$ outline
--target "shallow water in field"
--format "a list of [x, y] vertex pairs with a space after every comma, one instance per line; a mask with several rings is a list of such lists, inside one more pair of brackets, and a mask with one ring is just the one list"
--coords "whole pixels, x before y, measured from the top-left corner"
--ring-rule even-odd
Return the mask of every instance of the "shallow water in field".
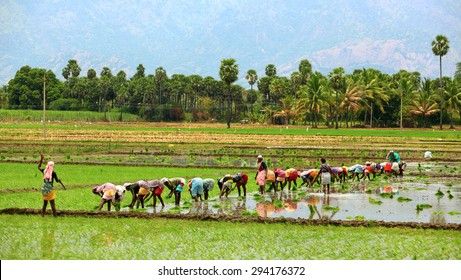
[[[313, 219], [329, 218], [333, 220], [360, 220], [392, 222], [416, 222], [445, 224], [450, 223], [461, 224], [461, 180], [459, 175], [460, 169], [459, 163], [425, 162], [421, 164], [415, 163], [409, 163], [405, 172], [419, 173], [423, 175], [427, 171], [450, 174], [445, 177], [404, 176], [403, 178], [394, 178], [378, 177], [377, 182], [380, 187], [376, 187], [376, 182], [363, 181], [350, 184], [352, 190], [345, 193], [333, 192], [328, 195], [303, 188], [290, 192], [286, 189], [282, 192], [263, 194], [249, 193], [246, 198], [238, 197], [235, 189], [227, 198], [212, 197], [209, 201], [195, 202], [191, 200], [181, 204], [180, 209], [169, 203], [164, 207], [158, 206], [154, 209], [151, 202], [147, 204], [146, 213], [173, 212], [185, 214], [218, 214], [239, 216], [250, 215], [257, 215], [263, 217], [279, 217]], [[337, 182], [334, 187], [341, 188]], [[440, 189], [441, 195], [435, 195]], [[126, 207], [123, 211], [130, 211]]]
[[[447, 223], [461, 223], [461, 183], [449, 186], [439, 183], [428, 184], [417, 182], [394, 182], [388, 186], [379, 188], [370, 193], [360, 191], [345, 193], [332, 193], [328, 195], [315, 192], [308, 192], [302, 189], [292, 192], [286, 191], [275, 193], [267, 193], [261, 196], [255, 193], [247, 194], [246, 198], [239, 197], [235, 194], [231, 194], [228, 198], [212, 198], [208, 201], [197, 202], [191, 201], [181, 205], [180, 209], [172, 209], [173, 205], [168, 204], [164, 207], [158, 206], [154, 209], [150, 203], [146, 208], [147, 213], [175, 211], [185, 214], [195, 214], [256, 215], [263, 217], [279, 217], [313, 219], [329, 218], [333, 220], [369, 220], [389, 222], [417, 222], [446, 224]], [[417, 205], [423, 205], [431, 208], [423, 208], [417, 211]], [[435, 194], [440, 189], [444, 196]], [[412, 200], [399, 201], [399, 197]]]

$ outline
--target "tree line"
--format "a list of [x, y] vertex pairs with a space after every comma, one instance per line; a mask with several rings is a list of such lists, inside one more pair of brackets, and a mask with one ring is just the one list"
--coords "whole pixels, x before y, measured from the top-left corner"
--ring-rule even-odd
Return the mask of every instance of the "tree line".
[[278, 124], [307, 124], [317, 127], [322, 124], [335, 128], [357, 126], [380, 127], [429, 127], [435, 124], [449, 123], [451, 127], [461, 121], [461, 63], [458, 63], [454, 77], [443, 77], [442, 72], [442, 58], [449, 50], [448, 39], [439, 34], [432, 43], [433, 54], [440, 57], [440, 77], [436, 79], [422, 78], [419, 72], [410, 72], [403, 70], [391, 75], [372, 68], [357, 69], [347, 75], [342, 67], [334, 69], [326, 76], [319, 72], [314, 72], [309, 59], [301, 60], [296, 70], [287, 77], [278, 75], [274, 64], [266, 65], [264, 76], [260, 77], [254, 69], [249, 69], [244, 76], [250, 88], [234, 84], [239, 78], [238, 64], [234, 58], [222, 59], [219, 71], [220, 81], [210, 76], [174, 74], [169, 76], [164, 68], [158, 67], [153, 74], [147, 74], [143, 65], [139, 64], [134, 75], [128, 78], [124, 70], [114, 74], [109, 67], [103, 67], [99, 74], [92, 68], [83, 76], [78, 61], [71, 59], [62, 70], [63, 82], [50, 70], [23, 66], [0, 92], [0, 107], [10, 109], [42, 109], [43, 93], [45, 88], [47, 109], [56, 110], [86, 110], [104, 112], [119, 110], [121, 122], [124, 112], [136, 114], [147, 121], [214, 121], [231, 123], [245, 119], [251, 122]]

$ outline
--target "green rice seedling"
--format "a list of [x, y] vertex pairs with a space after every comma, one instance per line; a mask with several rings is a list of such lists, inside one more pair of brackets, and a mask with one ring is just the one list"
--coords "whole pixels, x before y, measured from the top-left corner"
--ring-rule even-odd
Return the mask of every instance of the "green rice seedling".
[[351, 220], [363, 221], [365, 220], [365, 216], [361, 215], [356, 215], [358, 216], [350, 216], [346, 217], [346, 219]]
[[407, 202], [412, 201], [412, 199], [404, 197], [398, 197], [397, 200], [399, 202]]
[[188, 201], [185, 201], [182, 206], [183, 209], [188, 209], [192, 207], [192, 203]]
[[461, 212], [455, 211], [451, 211], [447, 213], [450, 215], [460, 215], [461, 213]]
[[383, 202], [379, 200], [377, 200], [371, 197], [369, 197], [369, 202], [370, 204], [381, 205]]
[[453, 199], [454, 197], [451, 193], [451, 191], [449, 190], [447, 190], [448, 196], [449, 199]]
[[323, 205], [322, 209], [326, 210], [327, 211], [338, 211], [340, 210], [339, 207], [335, 206]]
[[424, 209], [432, 208], [432, 205], [428, 204], [417, 204], [416, 206], [416, 210], [419, 211], [423, 210]]
[[436, 196], [440, 198], [444, 196], [444, 194], [441, 190], [440, 187], [435, 194]]
[[388, 198], [392, 199], [393, 198], [393, 194], [389, 193], [380, 193], [379, 196], [383, 198]]
[[418, 169], [420, 176], [422, 173], [423, 169], [421, 163], [418, 163], [418, 164], [417, 171]]
[[258, 212], [246, 210], [242, 212], [242, 216], [254, 216], [252, 217], [256, 216], [256, 217], [260, 215], [257, 213]]
[[246, 210], [242, 212], [241, 215], [244, 216], [251, 216], [251, 211]]

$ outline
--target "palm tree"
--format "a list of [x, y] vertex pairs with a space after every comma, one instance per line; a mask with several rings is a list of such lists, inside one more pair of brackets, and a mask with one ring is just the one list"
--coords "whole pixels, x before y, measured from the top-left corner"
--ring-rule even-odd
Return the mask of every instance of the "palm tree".
[[306, 86], [301, 86], [300, 91], [300, 98], [297, 103], [296, 113], [305, 112], [307, 119], [308, 113], [313, 113], [314, 119], [313, 123], [313, 127], [318, 127], [318, 120], [320, 113], [321, 108], [326, 105], [326, 101], [327, 97], [325, 93], [326, 89], [325, 81], [321, 79], [320, 74], [314, 73]]
[[455, 69], [454, 79], [457, 80], [461, 81], [461, 62], [458, 62], [456, 65], [456, 71]]
[[158, 86], [159, 101], [159, 105], [161, 105], [164, 103], [163, 100], [163, 88], [165, 83], [168, 78], [167, 73], [165, 69], [161, 67], [158, 67], [155, 71], [155, 77], [156, 83]]
[[403, 100], [404, 96], [409, 96], [413, 93], [414, 89], [413, 90], [413, 85], [407, 78], [403, 78], [399, 81], [397, 91], [399, 93], [400, 99], [400, 129], [403, 129]]
[[301, 78], [300, 73], [295, 71], [296, 72], [292, 72], [290, 76], [290, 81], [292, 88], [292, 93], [296, 100], [297, 96], [297, 93], [299, 89], [301, 82]]
[[334, 69], [330, 72], [328, 76], [329, 78], [330, 87], [334, 90], [335, 94], [336, 107], [335, 114], [335, 129], [338, 129], [338, 122], [339, 108], [339, 104], [338, 91], [343, 87], [344, 79], [344, 69], [341, 67]]
[[352, 121], [352, 116], [355, 111], [359, 108], [360, 108], [360, 103], [362, 99], [363, 94], [364, 94], [362, 89], [360, 85], [355, 82], [352, 78], [348, 78], [347, 80], [346, 78], [346, 88], [345, 92], [344, 97], [340, 105], [340, 108], [344, 108], [346, 112], [346, 127], [348, 127], [347, 116], [350, 111], [351, 114], [351, 123]]
[[265, 73], [267, 77], [271, 77], [272, 78], [276, 76], [277, 72], [276, 68], [274, 64], [268, 64], [265, 69]]
[[276, 114], [277, 110], [278, 109], [275, 106], [271, 105], [268, 106], [267, 106], [262, 109], [261, 108], [261, 113], [265, 116], [266, 120], [269, 120], [269, 123], [272, 124], [274, 123], [274, 115]]
[[238, 78], [238, 65], [236, 64], [236, 60], [232, 58], [228, 59], [223, 59], [220, 66], [219, 75], [222, 81], [226, 84], [228, 89], [227, 94], [228, 105], [227, 108], [227, 128], [230, 128], [231, 114], [231, 84], [237, 80]]
[[250, 89], [253, 90], [253, 85], [257, 82], [258, 78], [257, 72], [253, 69], [249, 69], [251, 70], [248, 70], [247, 75], [246, 74], [245, 78], [248, 82], [250, 86]]
[[432, 81], [429, 79], [425, 79], [422, 83], [422, 87], [410, 105], [410, 113], [414, 115], [423, 117], [423, 123], [425, 127], [429, 126], [427, 122], [427, 117], [438, 112], [437, 105], [436, 101], [434, 99], [434, 95], [432, 92]]
[[275, 77], [269, 86], [269, 90], [271, 98], [275, 104], [276, 104], [290, 92], [290, 84], [289, 80], [285, 77]]
[[300, 61], [298, 68], [298, 70], [301, 76], [301, 85], [305, 85], [312, 74], [312, 66], [309, 60], [305, 59], [304, 59]]
[[442, 56], [446, 55], [449, 49], [449, 43], [448, 38], [442, 35], [437, 35], [435, 39], [435, 40], [432, 41], [432, 50], [434, 54], [434, 55], [439, 56], [440, 74], [440, 81], [439, 85], [440, 95], [440, 102], [439, 106], [440, 114], [440, 130], [442, 130], [442, 128], [443, 106], [442, 81]]
[[458, 112], [461, 108], [461, 82], [454, 79], [449, 81], [445, 90], [446, 102], [446, 108], [447, 110], [450, 114], [450, 129], [454, 129], [453, 122], [453, 114], [454, 112]]
[[[382, 77], [381, 73], [377, 70], [373, 69], [364, 69], [361, 73], [360, 80], [362, 84], [364, 93], [362, 100], [364, 102], [363, 106], [365, 109], [368, 108], [370, 109], [370, 127], [373, 127], [373, 109], [376, 105], [380, 111], [384, 113], [383, 102], [389, 101], [389, 96], [385, 94], [382, 84]], [[366, 113], [365, 115], [365, 121], [366, 119]]]
[[282, 106], [282, 110], [281, 110], [277, 112], [272, 116], [275, 118], [280, 118], [284, 120], [286, 122], [283, 124], [290, 124], [291, 119], [295, 114], [295, 110], [296, 105], [292, 96], [284, 97], [281, 101]]

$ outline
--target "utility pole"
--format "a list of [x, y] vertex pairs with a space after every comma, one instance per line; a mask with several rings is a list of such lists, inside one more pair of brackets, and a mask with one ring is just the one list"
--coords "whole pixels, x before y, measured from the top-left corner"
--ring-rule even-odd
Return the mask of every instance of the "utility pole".
[[43, 81], [43, 137], [46, 141], [46, 74], [44, 74]]

